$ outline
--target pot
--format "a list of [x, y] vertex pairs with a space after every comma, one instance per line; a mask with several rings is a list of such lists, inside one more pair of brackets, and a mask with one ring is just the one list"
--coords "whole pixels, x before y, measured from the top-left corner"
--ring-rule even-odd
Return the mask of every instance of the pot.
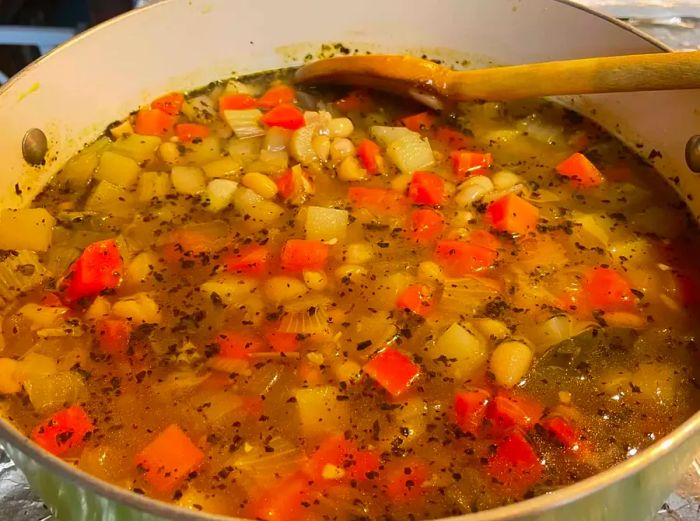
[[[116, 18], [75, 38], [18, 74], [0, 90], [0, 153], [4, 159], [0, 179], [0, 207], [18, 207], [28, 204], [61, 165], [109, 124], [137, 106], [170, 89], [190, 89], [222, 77], [301, 63], [307, 55], [327, 54], [337, 41], [352, 49], [431, 55], [445, 60], [448, 65], [468, 59], [471, 65], [509, 64], [632, 53], [663, 52], [669, 49], [630, 27], [564, 0], [440, 0], [407, 4], [401, 0], [356, 0], [349, 2], [226, 0], [167, 0]], [[593, 477], [550, 494], [508, 506], [460, 517], [466, 521], [641, 521], [650, 519], [700, 448], [700, 412], [669, 435], [635, 457]], [[564, 97], [559, 101], [596, 120], [649, 158], [682, 195], [696, 216], [700, 214], [700, 178], [694, 176], [684, 162], [685, 141], [700, 130], [699, 91], [686, 91]], [[34, 446], [8, 423], [0, 421], [1, 444], [26, 475], [35, 490], [62, 521], [156, 521], [173, 520], [212, 521], [224, 518], [181, 509], [140, 496], [91, 477]], [[45, 164], [34, 168], [24, 162], [19, 148], [24, 133], [33, 126], [46, 132], [49, 146]]]

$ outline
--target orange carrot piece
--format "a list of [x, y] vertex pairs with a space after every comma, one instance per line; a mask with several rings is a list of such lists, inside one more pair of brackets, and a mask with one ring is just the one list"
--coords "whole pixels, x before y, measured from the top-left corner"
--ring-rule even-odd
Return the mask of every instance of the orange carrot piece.
[[402, 216], [408, 211], [408, 200], [400, 193], [396, 191], [382, 188], [352, 187], [348, 189], [348, 198], [353, 206], [360, 208], [364, 208], [378, 215]]
[[80, 447], [84, 442], [86, 435], [93, 430], [93, 425], [87, 414], [81, 406], [75, 405], [66, 409], [56, 412], [45, 421], [34, 428], [30, 436], [32, 440], [44, 449], [53, 454], [59, 456], [64, 454], [74, 447]]
[[118, 355], [125, 354], [129, 346], [129, 342], [132, 329], [130, 322], [128, 320], [120, 318], [105, 318], [97, 321], [95, 333], [99, 347], [105, 353], [112, 355]]
[[460, 150], [471, 147], [474, 141], [473, 137], [446, 126], [441, 126], [436, 131], [434, 139], [441, 143], [450, 150]]
[[582, 188], [587, 188], [599, 186], [603, 182], [604, 178], [598, 168], [583, 154], [576, 152], [556, 166], [555, 169], [560, 175], [568, 177], [573, 185]]
[[383, 159], [381, 155], [381, 150], [378, 144], [369, 139], [363, 139], [359, 144], [357, 150], [360, 161], [362, 165], [367, 171], [370, 174], [374, 174], [381, 173], [383, 169]]
[[261, 122], [266, 125], [272, 127], [276, 126], [291, 130], [295, 130], [304, 126], [305, 122], [303, 114], [301, 110], [295, 106], [287, 103], [287, 104], [279, 104], [263, 115]]
[[493, 163], [493, 156], [489, 153], [483, 153], [457, 150], [450, 153], [454, 173], [460, 180], [472, 175], [484, 175], [483, 170], [491, 167]]
[[433, 206], [437, 206], [443, 203], [445, 196], [445, 184], [443, 179], [435, 173], [418, 171], [413, 173], [409, 186], [408, 193], [409, 197], [414, 204], [421, 204]]
[[248, 358], [251, 353], [264, 352], [267, 346], [261, 338], [253, 334], [239, 331], [231, 331], [219, 334], [216, 341], [219, 347], [219, 354], [222, 358], [244, 360]]
[[539, 210], [527, 201], [514, 194], [509, 194], [500, 198], [489, 205], [486, 215], [487, 219], [492, 227], [497, 230], [514, 234], [521, 235], [537, 230], [536, 229], [539, 218]]
[[344, 112], [351, 112], [355, 111], [360, 112], [365, 112], [369, 111], [373, 108], [374, 102], [370, 94], [366, 91], [361, 90], [357, 90], [351, 92], [346, 96], [336, 101], [335, 104], [338, 109]]
[[181, 142], [191, 142], [196, 139], [202, 139], [208, 137], [209, 133], [209, 128], [205, 125], [194, 123], [182, 123], [175, 126], [175, 134]]
[[411, 239], [419, 243], [424, 244], [430, 243], [437, 239], [444, 229], [445, 223], [441, 215], [431, 209], [418, 209], [411, 214], [411, 226], [409, 233]]
[[242, 110], [254, 108], [256, 107], [256, 100], [252, 96], [244, 94], [231, 94], [227, 95], [222, 95], [219, 99], [219, 111], [222, 115], [225, 110]]
[[433, 291], [429, 286], [422, 284], [414, 284], [407, 287], [398, 297], [396, 301], [396, 307], [400, 309], [407, 310], [419, 315], [424, 316], [428, 315], [431, 311], [434, 304], [432, 295]]
[[324, 269], [328, 259], [330, 249], [329, 245], [317, 240], [289, 239], [282, 248], [281, 257], [281, 268], [287, 271], [298, 272], [306, 270], [320, 270]]
[[431, 129], [437, 121], [437, 117], [433, 112], [425, 111], [401, 118], [399, 121], [403, 126], [415, 132], [419, 132]]
[[179, 92], [173, 92], [160, 97], [154, 100], [151, 104], [151, 108], [160, 110], [169, 115], [174, 116], [178, 115], [181, 111], [182, 106], [184, 102], [184, 95]]
[[277, 352], [284, 352], [284, 353], [297, 351], [299, 347], [299, 340], [296, 333], [285, 333], [277, 331], [274, 331], [267, 334], [265, 338], [272, 349]]
[[140, 109], [136, 115], [134, 129], [137, 134], [157, 136], [161, 136], [171, 132], [176, 117], [159, 109]]
[[171, 492], [192, 472], [198, 469], [204, 460], [204, 454], [177, 425], [171, 424], [136, 455], [134, 464], [143, 471], [146, 479], [156, 492], [163, 494]]
[[263, 108], [270, 109], [278, 105], [286, 103], [293, 103], [296, 94], [294, 89], [287, 85], [278, 85], [269, 88], [257, 101], [257, 106]]
[[583, 285], [583, 290], [591, 307], [596, 310], [600, 310], [608, 312], [623, 311], [631, 312], [636, 310], [635, 298], [630, 285], [627, 281], [621, 274], [614, 270], [606, 267], [595, 267], [585, 275]]
[[487, 269], [492, 266], [496, 259], [498, 254], [495, 250], [476, 244], [454, 240], [442, 240], [437, 243], [434, 254], [435, 261], [446, 271], [449, 276], [463, 276]]
[[244, 273], [250, 275], [259, 275], [264, 274], [267, 270], [270, 254], [269, 247], [260, 245], [253, 245], [243, 248], [236, 254], [225, 259], [226, 271], [237, 273]]

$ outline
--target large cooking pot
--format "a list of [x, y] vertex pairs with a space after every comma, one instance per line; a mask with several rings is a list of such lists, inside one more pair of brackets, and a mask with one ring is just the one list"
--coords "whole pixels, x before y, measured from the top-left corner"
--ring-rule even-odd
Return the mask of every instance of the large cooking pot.
[[[473, 64], [509, 64], [606, 55], [668, 51], [663, 46], [623, 24], [563, 0], [438, 0], [408, 3], [403, 0], [358, 0], [348, 1], [168, 0], [122, 16], [81, 35], [18, 74], [0, 90], [0, 158], [0, 206], [16, 207], [28, 204], [62, 163], [109, 124], [140, 104], [169, 89], [197, 87], [224, 76], [301, 63], [307, 54], [318, 55], [322, 44], [341, 42], [350, 48], [414, 53], [442, 57], [450, 64], [466, 58]], [[700, 446], [700, 412], [669, 435], [630, 460], [586, 480], [553, 493], [494, 510], [463, 516], [465, 521], [509, 520], [616, 521], [647, 521], [670, 492]], [[686, 139], [700, 131], [700, 91], [587, 96], [561, 100], [599, 122], [653, 161], [665, 177], [679, 190], [697, 216], [700, 212], [700, 180], [684, 165], [683, 152]], [[214, 520], [223, 518], [178, 509], [99, 481], [39, 449], [7, 423], [0, 421], [1, 443], [60, 521], [113, 521]], [[23, 162], [20, 147], [23, 134], [31, 127], [43, 128], [50, 142], [46, 165], [32, 168]]]

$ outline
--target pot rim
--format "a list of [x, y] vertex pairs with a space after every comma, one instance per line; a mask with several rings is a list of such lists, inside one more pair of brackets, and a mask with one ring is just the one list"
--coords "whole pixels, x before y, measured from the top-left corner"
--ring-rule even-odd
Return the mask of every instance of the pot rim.
[[[687, 441], [700, 430], [700, 412], [697, 412], [669, 434], [635, 456], [588, 478], [550, 493], [508, 505], [488, 510], [445, 518], [440, 521], [505, 521], [527, 515], [536, 515], [591, 495], [614, 482], [623, 480], [668, 454]], [[240, 518], [191, 511], [184, 508], [145, 496], [96, 478], [42, 449], [19, 431], [8, 421], [0, 417], [0, 440], [10, 444], [39, 465], [82, 488], [108, 499], [145, 513], [174, 521], [229, 521]], [[141, 11], [160, 8], [164, 5], [179, 0], [163, 0], [132, 10], [95, 26], [67, 41], [33, 62], [0, 86], [0, 96], [20, 79], [41, 64], [44, 58], [89, 37], [95, 32], [132, 16], [138, 16]], [[626, 23], [571, 0], [552, 0], [606, 21], [652, 44], [662, 52], [672, 52], [671, 48], [653, 37]]]

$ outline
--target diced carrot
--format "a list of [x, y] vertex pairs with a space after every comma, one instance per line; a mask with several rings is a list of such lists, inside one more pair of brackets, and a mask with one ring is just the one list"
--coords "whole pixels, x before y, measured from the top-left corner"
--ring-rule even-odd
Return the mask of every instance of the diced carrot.
[[137, 134], [145, 135], [160, 136], [171, 132], [175, 119], [175, 117], [159, 109], [140, 109], [136, 115], [134, 129]]
[[269, 109], [284, 103], [293, 103], [296, 94], [294, 89], [287, 85], [278, 85], [269, 88], [257, 101], [258, 107]]
[[423, 485], [429, 476], [428, 466], [425, 462], [417, 458], [413, 457], [400, 460], [393, 462], [383, 471], [382, 480], [384, 484], [384, 490], [389, 500], [393, 503], [405, 503], [413, 501], [421, 497], [424, 493]]
[[84, 442], [86, 437], [93, 429], [93, 424], [84, 409], [77, 404], [55, 413], [42, 423], [33, 428], [30, 436], [32, 440], [44, 449], [53, 454], [59, 456], [64, 454], [74, 447], [80, 447]]
[[104, 291], [116, 289], [120, 285], [122, 278], [123, 264], [119, 249], [115, 240], [106, 240], [96, 242], [87, 246], [81, 255], [70, 267], [60, 286], [66, 303], [74, 303], [81, 299], [93, 297]]
[[518, 427], [524, 430], [530, 430], [540, 418], [544, 409], [538, 402], [521, 396], [507, 395], [500, 393], [491, 399], [486, 415], [491, 424], [492, 429], [496, 431], [506, 431], [513, 427]]
[[408, 200], [400, 193], [391, 189], [359, 187], [351, 187], [348, 191], [348, 199], [353, 206], [366, 209], [377, 215], [381, 215], [398, 216], [405, 215], [408, 209]]
[[632, 311], [636, 310], [636, 305], [634, 295], [629, 284], [622, 275], [612, 269], [603, 266], [594, 268], [585, 275], [582, 288], [589, 302], [593, 309], [612, 312], [617, 311]]
[[431, 311], [433, 307], [433, 291], [429, 286], [422, 284], [414, 284], [407, 287], [398, 297], [396, 301], [396, 307], [399, 309], [408, 310], [419, 315], [424, 316], [428, 315]]
[[319, 366], [303, 359], [297, 367], [297, 376], [305, 385], [312, 386], [321, 384], [324, 380], [324, 377]]
[[160, 110], [169, 115], [174, 116], [178, 115], [181, 111], [182, 106], [184, 102], [184, 95], [179, 92], [172, 92], [174, 93], [167, 94], [158, 98], [151, 103], [151, 108]]
[[539, 424], [555, 438], [560, 443], [566, 448], [573, 451], [578, 450], [578, 446], [580, 441], [580, 435], [576, 428], [568, 421], [560, 416], [551, 416], [540, 420]]
[[460, 181], [471, 175], [484, 175], [486, 169], [493, 165], [493, 156], [489, 153], [483, 153], [458, 150], [453, 150], [450, 155], [454, 174]]
[[441, 143], [450, 150], [460, 150], [471, 147], [474, 141], [473, 137], [446, 126], [441, 126], [436, 130], [435, 139]]
[[321, 270], [325, 268], [328, 258], [330, 249], [329, 245], [317, 240], [289, 239], [282, 248], [281, 257], [281, 268], [287, 271], [298, 272], [306, 270]]
[[266, 273], [270, 256], [270, 252], [268, 246], [258, 245], [252, 245], [243, 248], [237, 253], [226, 258], [225, 260], [226, 270], [235, 273], [242, 273], [250, 275], [261, 275]]
[[196, 139], [202, 139], [208, 137], [209, 133], [209, 128], [205, 125], [194, 123], [183, 123], [175, 125], [175, 131], [176, 135], [181, 142], [191, 142]]
[[172, 424], [161, 432], [135, 456], [135, 465], [143, 471], [146, 479], [156, 492], [163, 494], [173, 491], [189, 474], [198, 469], [204, 460], [204, 454], [177, 425]]
[[226, 95], [222, 95], [219, 99], [219, 111], [222, 115], [225, 110], [242, 110], [254, 108], [256, 107], [256, 100], [252, 96], [245, 94], [230, 94]]
[[432, 209], [418, 209], [411, 213], [411, 226], [409, 233], [412, 240], [422, 244], [427, 244], [431, 243], [437, 239], [443, 231], [445, 225], [443, 217]]
[[445, 183], [443, 179], [437, 175], [430, 172], [417, 171], [413, 173], [409, 186], [408, 193], [410, 198], [414, 204], [422, 204], [434, 206], [442, 204], [444, 200]]
[[487, 408], [491, 398], [491, 393], [484, 389], [476, 388], [458, 392], [455, 397], [454, 407], [457, 424], [463, 432], [475, 435], [478, 433], [486, 414]]
[[301, 110], [295, 106], [289, 103], [278, 105], [262, 116], [261, 122], [268, 126], [272, 127], [275, 126], [293, 130], [303, 127], [305, 123], [303, 114]]
[[534, 449], [521, 431], [515, 430], [497, 444], [496, 452], [487, 465], [487, 471], [489, 475], [508, 487], [520, 489], [526, 489], [539, 481], [542, 475], [543, 467]]
[[[344, 435], [338, 434], [325, 439], [314, 453], [310, 456], [305, 468], [310, 477], [316, 482], [322, 482], [328, 480], [338, 481], [351, 479], [361, 481], [368, 479], [368, 473], [377, 471], [380, 463], [377, 455], [370, 451], [361, 450], [351, 441], [345, 439]], [[337, 477], [328, 478], [324, 477], [324, 470], [329, 465], [343, 473]]]
[[469, 242], [487, 248], [494, 250], [498, 250], [502, 245], [501, 240], [497, 237], [491, 233], [485, 230], [474, 230], [469, 236]]
[[287, 169], [283, 174], [274, 179], [277, 187], [278, 193], [283, 199], [288, 199], [294, 194], [295, 190], [294, 176], [291, 169]]
[[57, 293], [51, 292], [46, 292], [42, 297], [40, 301], [40, 306], [53, 307], [62, 307], [63, 303], [60, 297]]
[[128, 320], [120, 318], [105, 318], [97, 321], [95, 330], [95, 334], [100, 349], [105, 353], [113, 355], [118, 355], [126, 353], [129, 346], [129, 341], [132, 329], [130, 322]]
[[536, 230], [537, 225], [539, 218], [539, 209], [515, 194], [507, 194], [490, 204], [487, 210], [486, 216], [488, 221], [493, 228], [499, 231], [522, 235]]
[[411, 385], [420, 374], [420, 368], [407, 356], [393, 348], [387, 347], [375, 356], [363, 366], [363, 371], [371, 377], [393, 396], [399, 396], [409, 389]]
[[363, 139], [359, 144], [357, 150], [358, 156], [362, 165], [367, 171], [368, 173], [373, 175], [382, 172], [383, 168], [383, 159], [381, 155], [381, 150], [378, 144], [369, 139]]
[[251, 333], [236, 331], [227, 331], [218, 335], [216, 341], [219, 347], [219, 357], [230, 359], [239, 359], [244, 360], [248, 358], [251, 353], [255, 353], [265, 351], [267, 346], [261, 338]]
[[583, 154], [576, 152], [556, 166], [555, 168], [558, 173], [571, 179], [571, 183], [578, 187], [586, 188], [599, 186], [604, 180], [602, 174], [594, 164]]
[[495, 250], [467, 242], [452, 240], [442, 240], [437, 243], [434, 254], [435, 261], [446, 271], [449, 276], [462, 276], [484, 270], [493, 265], [497, 258], [498, 254]]
[[357, 90], [351, 92], [346, 96], [336, 101], [335, 104], [338, 109], [344, 112], [350, 112], [354, 111], [361, 112], [365, 112], [369, 111], [373, 108], [374, 102], [370, 94], [366, 91], [361, 90]]
[[298, 350], [299, 346], [299, 341], [296, 333], [285, 333], [277, 331], [273, 331], [266, 334], [265, 339], [274, 351], [286, 353]]
[[415, 132], [419, 132], [431, 129], [437, 121], [437, 117], [433, 112], [425, 111], [401, 118], [399, 121], [403, 126]]
[[262, 489], [257, 491], [246, 508], [246, 517], [252, 519], [258, 519], [266, 521], [300, 521], [308, 509], [304, 506], [308, 501], [310, 496], [310, 479], [302, 472], [298, 472], [278, 480]]

